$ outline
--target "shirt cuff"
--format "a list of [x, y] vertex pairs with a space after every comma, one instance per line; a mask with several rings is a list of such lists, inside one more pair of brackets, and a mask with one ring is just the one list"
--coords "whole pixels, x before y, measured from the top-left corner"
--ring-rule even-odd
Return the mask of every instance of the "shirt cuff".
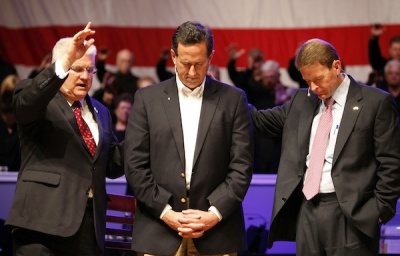
[[162, 219], [165, 214], [170, 210], [172, 210], [172, 208], [168, 203], [163, 210], [160, 216], [160, 219]]
[[211, 207], [207, 210], [213, 212], [218, 218], [220, 222], [222, 220], [222, 216], [218, 210], [215, 206], [209, 206]]
[[55, 63], [55, 72], [57, 76], [61, 79], [63, 79], [69, 74], [69, 70], [65, 71], [64, 70], [63, 68], [60, 60], [56, 60]]

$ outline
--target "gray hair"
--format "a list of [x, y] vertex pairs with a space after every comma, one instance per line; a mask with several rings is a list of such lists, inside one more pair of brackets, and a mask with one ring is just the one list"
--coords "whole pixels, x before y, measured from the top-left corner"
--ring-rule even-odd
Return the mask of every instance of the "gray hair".
[[384, 68], [384, 73], [387, 73], [390, 67], [393, 66], [400, 66], [400, 61], [396, 59], [392, 59], [390, 60], [386, 63], [386, 64]]
[[[53, 48], [52, 55], [52, 63], [61, 58], [62, 56], [67, 50], [69, 44], [73, 38], [71, 37], [66, 37], [68, 38], [63, 38], [58, 41]], [[95, 46], [96, 45], [91, 45], [87, 50], [85, 54], [93, 57], [94, 59], [97, 53], [97, 50]], [[88, 43], [87, 42], [85, 39], [84, 44]]]
[[261, 67], [261, 71], [264, 72], [271, 70], [272, 70], [279, 73], [280, 67], [280, 66], [278, 62], [273, 60], [268, 60], [264, 62]]

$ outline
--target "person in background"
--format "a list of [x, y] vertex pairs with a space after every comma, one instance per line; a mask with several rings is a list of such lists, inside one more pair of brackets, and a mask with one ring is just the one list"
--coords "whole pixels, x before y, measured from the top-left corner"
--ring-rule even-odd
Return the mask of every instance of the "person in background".
[[17, 75], [18, 77], [17, 71], [14, 65], [6, 60], [5, 59], [0, 49], [0, 84], [2, 83], [5, 78], [9, 75]]
[[0, 146], [0, 164], [2, 171], [19, 171], [21, 161], [20, 156], [19, 144], [17, 126], [14, 112], [12, 106], [12, 100], [15, 87], [20, 80], [17, 75], [12, 74], [6, 77], [3, 81], [0, 88]]
[[[281, 83], [280, 78], [280, 66], [278, 62], [273, 60], [266, 60], [261, 66], [261, 79], [265, 93], [264, 102], [258, 106], [264, 108], [271, 108], [286, 102], [290, 99], [292, 93], [289, 88]], [[254, 169], [254, 173], [265, 173], [276, 174], [278, 169], [281, 149], [281, 137], [271, 137], [259, 134], [255, 134]]]
[[380, 84], [379, 81], [384, 80], [384, 68], [387, 62], [391, 59], [395, 59], [400, 60], [400, 35], [395, 36], [390, 39], [389, 48], [388, 47], [389, 58], [386, 58], [382, 55], [379, 43], [380, 36], [384, 33], [385, 29], [381, 24], [373, 24], [371, 27], [371, 35], [368, 44], [368, 53], [369, 61], [373, 69], [377, 71], [378, 77], [376, 80], [378, 81], [378, 85]]
[[177, 75], [158, 84], [137, 91], [126, 131], [125, 148], [125, 176], [138, 202], [133, 226], [132, 249], [140, 255], [234, 255], [247, 248], [242, 203], [251, 181], [253, 156], [252, 132], [245, 93], [241, 90], [206, 76], [214, 51], [214, 42], [211, 30], [200, 23], [188, 21], [178, 27], [172, 37], [172, 48], [170, 52]]
[[43, 57], [39, 65], [32, 70], [28, 77], [29, 78], [31, 79], [38, 75], [38, 74], [50, 65], [51, 65], [52, 61], [52, 54], [51, 52], [47, 52]]
[[257, 132], [270, 136], [282, 136], [282, 146], [281, 159], [278, 171], [268, 243], [269, 248], [277, 240], [296, 241], [296, 255], [302, 256], [317, 255], [347, 256], [358, 255], [378, 255], [380, 232], [380, 225], [388, 222], [396, 214], [396, 204], [400, 194], [400, 138], [399, 117], [393, 97], [388, 93], [373, 87], [359, 84], [349, 75], [343, 72], [339, 56], [335, 48], [329, 43], [320, 39], [310, 39], [299, 48], [296, 57], [296, 66], [309, 86], [309, 90], [299, 89], [292, 97], [290, 101], [281, 106], [270, 109], [258, 110], [250, 108], [254, 128]]
[[138, 84], [138, 89], [144, 88], [151, 85], [156, 84], [156, 80], [153, 77], [149, 76], [144, 76], [140, 78], [139, 77]]
[[[115, 76], [116, 83], [115, 85], [119, 93], [120, 94], [125, 93], [129, 93], [133, 96], [137, 89], [137, 82], [139, 78], [131, 72], [131, 68], [134, 63], [134, 56], [132, 52], [128, 49], [123, 49], [118, 52], [116, 58], [116, 72], [112, 74]], [[106, 60], [108, 56], [108, 52], [106, 49], [102, 49], [102, 52], [96, 62], [97, 76], [100, 82], [103, 82], [105, 75], [107, 71], [105, 65]]]
[[107, 198], [106, 189], [106, 178], [116, 178], [123, 175], [123, 144], [118, 144], [112, 131], [113, 127], [108, 109], [88, 95], [93, 79], [96, 51], [93, 38], [86, 41], [87, 37], [94, 36], [90, 21], [86, 27], [71, 38], [64, 38], [58, 41], [53, 49], [53, 63], [33, 79], [22, 80], [15, 89], [13, 103], [18, 126], [22, 161], [12, 205], [5, 224], [12, 234], [14, 255], [42, 256], [47, 255], [103, 255], [105, 231], [105, 219]]
[[214, 65], [210, 65], [208, 70], [207, 75], [208, 75], [217, 80], [220, 80], [220, 71], [218, 67]]
[[116, 118], [116, 122], [113, 129], [114, 133], [119, 141], [123, 141], [125, 138], [125, 133], [129, 116], [130, 114], [134, 99], [132, 95], [128, 93], [124, 93], [120, 95], [119, 95], [115, 102], [115, 110], [114, 110]]
[[384, 80], [378, 82], [377, 87], [387, 91], [394, 97], [397, 106], [397, 110], [400, 114], [400, 60], [394, 59], [390, 60], [389, 60], [385, 66], [384, 71]]
[[166, 48], [161, 51], [160, 58], [157, 63], [156, 66], [156, 70], [157, 76], [160, 82], [168, 79], [173, 77], [175, 74], [167, 70], [167, 64], [168, 60], [170, 57], [170, 49]]

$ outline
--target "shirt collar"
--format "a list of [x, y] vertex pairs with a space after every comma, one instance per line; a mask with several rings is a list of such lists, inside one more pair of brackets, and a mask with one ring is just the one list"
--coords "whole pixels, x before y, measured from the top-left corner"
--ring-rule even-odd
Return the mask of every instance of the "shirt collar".
[[204, 78], [204, 79], [200, 86], [197, 87], [193, 90], [190, 89], [183, 84], [179, 78], [178, 74], [176, 77], [178, 92], [187, 97], [192, 96], [190, 97], [196, 98], [200, 98], [204, 95], [203, 94], [205, 83], [206, 78]]
[[335, 91], [332, 96], [335, 101], [335, 104], [339, 104], [342, 108], [345, 105], [348, 92], [350, 84], [350, 80], [347, 74], [343, 73], [343, 74], [345, 77], [342, 82], [339, 86]]

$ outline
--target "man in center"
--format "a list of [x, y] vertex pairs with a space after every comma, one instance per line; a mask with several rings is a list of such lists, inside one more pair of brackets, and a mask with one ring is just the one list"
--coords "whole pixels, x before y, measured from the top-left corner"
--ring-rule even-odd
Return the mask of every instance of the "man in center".
[[241, 201], [243, 201], [251, 180], [253, 157], [253, 145], [251, 124], [247, 107], [247, 100], [243, 91], [210, 78], [206, 74], [214, 53], [213, 46], [213, 37], [210, 29], [200, 23], [188, 21], [180, 25], [173, 34], [171, 54], [177, 75], [161, 83], [139, 90], [136, 94], [133, 108], [129, 118], [125, 141], [126, 177], [138, 201], [133, 232], [132, 249], [143, 255], [235, 255], [246, 247], [245, 226]]

